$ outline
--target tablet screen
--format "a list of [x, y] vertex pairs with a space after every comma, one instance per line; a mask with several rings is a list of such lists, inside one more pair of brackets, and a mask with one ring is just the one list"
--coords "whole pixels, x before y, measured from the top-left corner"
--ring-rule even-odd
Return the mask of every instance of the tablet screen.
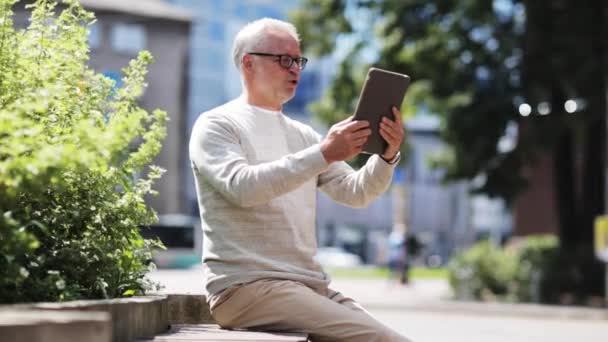
[[379, 129], [379, 125], [382, 117], [385, 116], [393, 120], [392, 107], [400, 108], [406, 91], [410, 81], [409, 76], [402, 74], [375, 68], [371, 68], [368, 72], [366, 80], [363, 86], [355, 112], [354, 120], [365, 120], [369, 121], [372, 133], [363, 147], [363, 152], [371, 154], [383, 154], [387, 147], [387, 142], [380, 136]]

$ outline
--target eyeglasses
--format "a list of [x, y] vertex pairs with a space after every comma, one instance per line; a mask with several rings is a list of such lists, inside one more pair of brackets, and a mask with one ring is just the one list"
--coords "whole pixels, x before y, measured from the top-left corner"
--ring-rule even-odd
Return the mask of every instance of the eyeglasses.
[[275, 57], [278, 62], [280, 66], [286, 69], [290, 69], [295, 62], [298, 66], [300, 70], [304, 69], [308, 61], [308, 59], [304, 57], [293, 57], [289, 55], [283, 54], [276, 54], [264, 53], [252, 52], [247, 54], [253, 55], [269, 57]]

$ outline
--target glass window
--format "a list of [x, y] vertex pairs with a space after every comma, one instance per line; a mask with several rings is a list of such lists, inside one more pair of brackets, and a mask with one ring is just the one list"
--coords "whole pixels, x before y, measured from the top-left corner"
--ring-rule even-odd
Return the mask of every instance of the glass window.
[[212, 0], [211, 3], [211, 7], [213, 11], [218, 12], [222, 12], [224, 9], [225, 0]]
[[260, 6], [255, 8], [255, 17], [258, 18], [262, 18], [266, 17], [271, 18], [283, 20], [285, 19], [283, 14], [278, 10], [272, 7], [266, 6]]
[[88, 39], [89, 45], [92, 49], [96, 49], [101, 47], [102, 43], [102, 29], [101, 25], [98, 20], [97, 22], [93, 24], [88, 26]]
[[120, 23], [113, 26], [111, 32], [111, 46], [116, 52], [127, 53], [136, 53], [146, 48], [147, 33], [144, 26], [139, 24], [132, 24]]
[[212, 69], [217, 70], [223, 69], [226, 63], [225, 59], [224, 61], [224, 56], [220, 51], [212, 49], [208, 49], [207, 52], [204, 57], [204, 62], [207, 67]]
[[249, 8], [247, 5], [238, 3], [240, 4], [236, 4], [234, 10], [234, 15], [242, 19], [248, 19], [249, 17]]
[[113, 90], [115, 91], [123, 86], [123, 83], [120, 71], [114, 70], [105, 70], [101, 73], [105, 76], [115, 81], [115, 85]]
[[209, 36], [211, 40], [218, 41], [224, 41], [225, 31], [223, 23], [217, 22], [209, 22], [207, 29], [207, 33]]

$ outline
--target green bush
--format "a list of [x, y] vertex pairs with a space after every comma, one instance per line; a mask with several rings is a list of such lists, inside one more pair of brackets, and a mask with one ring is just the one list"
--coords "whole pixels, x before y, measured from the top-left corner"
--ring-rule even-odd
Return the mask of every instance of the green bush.
[[555, 288], [559, 256], [559, 242], [557, 237], [552, 235], [540, 235], [525, 238], [517, 248], [518, 260], [517, 271], [513, 280], [516, 285], [514, 289], [514, 294], [518, 301], [525, 302], [531, 301], [536, 302], [549, 302], [548, 298]]
[[495, 246], [487, 241], [479, 242], [468, 250], [456, 256], [450, 263], [448, 271], [451, 286], [456, 296], [461, 299], [496, 300], [524, 302], [562, 303], [564, 294], [582, 302], [582, 294], [577, 293], [580, 287], [581, 279], [580, 265], [585, 265], [584, 260], [572, 253], [560, 250], [558, 238], [552, 235], [539, 235], [526, 237], [504, 249]]
[[153, 180], [160, 177], [162, 170], [152, 166], [144, 177], [145, 168], [159, 152], [164, 138], [167, 114], [158, 110], [150, 114], [138, 106], [137, 99], [145, 88], [144, 77], [152, 55], [143, 51], [124, 71], [124, 86], [116, 90], [114, 81], [92, 71], [87, 65], [89, 50], [87, 42], [87, 26], [94, 22], [94, 16], [82, 8], [76, 0], [62, 2], [63, 10], [56, 13], [56, 1], [41, 0], [26, 7], [31, 10], [31, 23], [24, 31], [13, 28], [11, 9], [17, 0], [0, 0], [0, 302], [52, 301], [85, 298], [104, 298], [140, 294], [151, 286], [143, 277], [149, 268], [150, 247], [156, 243], [142, 239], [138, 228], [157, 221], [156, 215], [144, 202], [144, 196], [154, 192], [151, 188]]
[[497, 248], [489, 241], [484, 240], [476, 244], [466, 251], [454, 257], [450, 262], [448, 266], [448, 277], [451, 287], [458, 298], [465, 299], [496, 299], [494, 298], [506, 299], [511, 292], [512, 280], [515, 276], [517, 265], [517, 258], [514, 253]]

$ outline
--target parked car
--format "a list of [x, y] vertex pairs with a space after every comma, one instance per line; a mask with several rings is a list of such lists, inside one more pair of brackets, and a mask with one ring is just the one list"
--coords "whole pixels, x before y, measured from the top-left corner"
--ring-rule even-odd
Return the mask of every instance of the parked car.
[[153, 253], [153, 260], [157, 267], [162, 268], [189, 268], [201, 263], [202, 253], [202, 232], [199, 218], [194, 216], [175, 214], [169, 215], [160, 215], [158, 223], [141, 229], [142, 236], [149, 239], [154, 238], [158, 238], [165, 246], [167, 250], [155, 250]]
[[361, 258], [357, 255], [346, 251], [341, 248], [337, 247], [323, 247], [318, 249], [317, 253], [314, 258], [318, 262], [325, 267], [351, 267], [358, 266], [362, 264]]

